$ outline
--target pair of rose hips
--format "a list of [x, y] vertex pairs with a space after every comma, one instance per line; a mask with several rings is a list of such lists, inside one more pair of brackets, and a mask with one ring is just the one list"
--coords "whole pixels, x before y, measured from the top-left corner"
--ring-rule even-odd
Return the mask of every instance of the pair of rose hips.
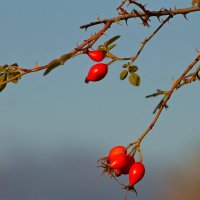
[[135, 162], [135, 161], [134, 157], [130, 154], [127, 154], [127, 149], [123, 146], [116, 146], [111, 149], [107, 158], [107, 162], [109, 163], [109, 167], [113, 170], [114, 170], [116, 176], [121, 176], [119, 175], [125, 174], [123, 175], [129, 174], [129, 185], [132, 187], [142, 179], [145, 173], [145, 169], [144, 165], [140, 162]]
[[[98, 81], [104, 78], [106, 75], [108, 71], [108, 65], [103, 63], [99, 63], [94, 65], [93, 65], [90, 69], [88, 73], [88, 74], [85, 79], [85, 83], [88, 83], [90, 81], [94, 81], [92, 82]], [[91, 60], [95, 61], [96, 62], [101, 62], [105, 57], [105, 53], [99, 50], [91, 50], [93, 51], [88, 51], [87, 54]]]

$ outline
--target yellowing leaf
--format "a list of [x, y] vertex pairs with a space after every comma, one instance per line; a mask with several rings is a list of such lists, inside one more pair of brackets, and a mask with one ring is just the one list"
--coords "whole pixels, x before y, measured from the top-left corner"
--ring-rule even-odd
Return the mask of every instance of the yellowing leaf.
[[130, 77], [129, 75], [129, 81], [132, 85], [136, 86], [140, 86], [141, 82], [139, 75], [138, 76], [135, 72], [133, 75], [132, 73]]
[[127, 75], [128, 75], [128, 71], [127, 70], [123, 70], [120, 74], [120, 80], [122, 80], [126, 79]]
[[[7, 80], [7, 74], [5, 73], [1, 74], [0, 75], [0, 84], [5, 81]], [[4, 90], [7, 84], [6, 82], [5, 84], [0, 86], [0, 92], [4, 91], [3, 90], [3, 88]]]

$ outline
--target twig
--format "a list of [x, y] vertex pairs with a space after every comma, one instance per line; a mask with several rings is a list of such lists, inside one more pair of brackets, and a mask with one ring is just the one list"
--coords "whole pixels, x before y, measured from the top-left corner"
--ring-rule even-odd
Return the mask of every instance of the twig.
[[129, 4], [134, 4], [138, 6], [142, 11], [148, 15], [151, 13], [149, 10], [146, 10], [145, 5], [143, 5], [139, 3], [134, 0], [129, 0]]
[[119, 5], [121, 6], [118, 6], [117, 10], [121, 10], [123, 6], [127, 1], [128, 0], [123, 0], [121, 4]]
[[140, 48], [134, 57], [132, 57], [131, 62], [131, 64], [136, 60], [142, 51], [145, 46], [154, 36], [165, 24], [169, 21], [172, 17], [170, 14], [159, 26], [152, 34], [143, 41], [142, 41], [141, 45], [142, 44]]
[[[185, 76], [182, 80], [177, 86], [175, 89], [176, 91], [181, 88], [185, 85], [189, 84], [195, 81], [200, 80], [200, 77], [198, 73], [200, 72], [200, 66], [198, 66], [196, 70], [188, 75]], [[159, 109], [162, 104], [163, 100], [164, 100], [166, 95], [171, 91], [167, 90], [164, 90], [166, 91], [160, 90], [159, 89], [154, 93], [146, 96], [146, 98], [155, 97], [162, 95], [165, 95], [161, 100], [154, 110], [153, 113], [154, 115], [158, 109]], [[167, 104], [166, 106], [165, 104], [165, 108], [168, 108]]]
[[177, 87], [187, 74], [198, 62], [200, 59], [200, 54], [198, 51], [198, 55], [195, 59], [184, 71], [180, 76], [174, 83], [172, 87], [169, 91], [165, 96], [163, 99], [162, 104], [161, 104], [159, 109], [156, 115], [153, 119], [149, 126], [148, 127], [144, 132], [138, 139], [136, 142], [133, 142], [128, 145], [130, 146], [134, 144], [137, 144], [138, 149], [142, 141], [148, 133], [152, 130], [158, 119], [163, 110], [163, 109], [167, 104], [171, 96]]

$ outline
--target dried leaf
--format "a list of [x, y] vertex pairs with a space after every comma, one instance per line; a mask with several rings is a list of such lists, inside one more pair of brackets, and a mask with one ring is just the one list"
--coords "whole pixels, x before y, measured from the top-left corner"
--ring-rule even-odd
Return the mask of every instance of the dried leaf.
[[[10, 73], [8, 74], [8, 78], [9, 80], [21, 74], [20, 72], [13, 72], [15, 73]], [[15, 83], [18, 83], [18, 80], [22, 77], [19, 77], [14, 79], [10, 82], [17, 84]]]
[[[5, 73], [1, 74], [0, 75], [0, 84], [5, 81], [7, 80], [7, 74]], [[4, 90], [7, 84], [6, 82], [5, 84], [0, 86], [0, 92], [4, 91], [3, 90], [3, 88]]]
[[200, 7], [200, 0], [192, 0], [192, 6], [196, 6], [196, 5]]
[[0, 66], [0, 72], [4, 72], [5, 70], [6, 69], [2, 66]]

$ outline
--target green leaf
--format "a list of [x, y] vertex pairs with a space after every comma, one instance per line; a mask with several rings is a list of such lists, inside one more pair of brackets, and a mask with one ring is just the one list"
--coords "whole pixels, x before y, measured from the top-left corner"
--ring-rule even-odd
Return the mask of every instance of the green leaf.
[[[7, 74], [5, 73], [1, 74], [0, 75], [0, 83], [1, 83], [7, 80]], [[4, 90], [7, 84], [6, 82], [5, 84], [0, 86], [0, 92], [4, 91], [3, 90], [3, 88]]]
[[117, 44], [112, 44], [108, 47], [108, 51], [109, 51], [117, 46]]
[[123, 70], [120, 74], [120, 80], [122, 80], [126, 79], [127, 75], [128, 75], [128, 71], [127, 70]]
[[72, 57], [72, 54], [70, 53], [66, 54], [65, 54], [60, 57], [60, 62], [64, 64], [64, 63]]
[[60, 59], [55, 59], [51, 61], [48, 65], [49, 66], [45, 71], [43, 75], [44, 75], [44, 76], [48, 74], [54, 69], [60, 65], [61, 65], [61, 63]]
[[101, 50], [105, 50], [105, 47], [102, 45], [100, 45], [96, 48], [101, 51]]
[[136, 66], [129, 66], [129, 68], [128, 69], [131, 74], [134, 74], [138, 69], [138, 67]]
[[116, 36], [115, 36], [104, 43], [104, 46], [107, 47], [111, 44], [117, 40], [122, 36], [118, 35]]
[[130, 77], [129, 75], [129, 81], [132, 85], [137, 86], [138, 86], [142, 83], [141, 82], [140, 78], [138, 74], [134, 73], [133, 75], [132, 73]]
[[124, 65], [121, 67], [126, 68], [128, 67], [128, 64], [122, 64]]
[[73, 57], [73, 54], [72, 53], [69, 53], [65, 54], [59, 57], [61, 58], [57, 59], [52, 60], [49, 64], [48, 62], [48, 67], [45, 71], [43, 75], [45, 76], [45, 75], [49, 74], [52, 70], [61, 65], [62, 65], [68, 60]]

